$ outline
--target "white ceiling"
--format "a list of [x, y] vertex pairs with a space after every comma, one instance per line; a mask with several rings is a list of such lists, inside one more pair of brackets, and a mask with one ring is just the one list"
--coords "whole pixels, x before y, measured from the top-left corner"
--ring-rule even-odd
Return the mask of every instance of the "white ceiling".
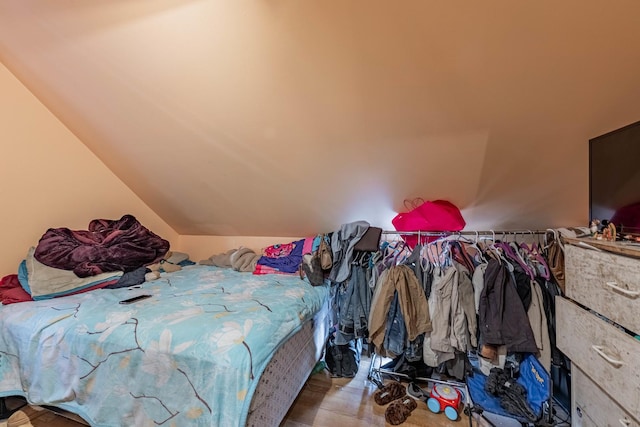
[[342, 223], [363, 219], [386, 228], [406, 198], [448, 199], [462, 209], [469, 228], [536, 228], [575, 224], [588, 219], [587, 139], [640, 119], [640, 2], [636, 0], [437, 1], [433, 0], [380, 1], [184, 0], [0, 0], [0, 60], [121, 179], [180, 234], [290, 236], [337, 229]]

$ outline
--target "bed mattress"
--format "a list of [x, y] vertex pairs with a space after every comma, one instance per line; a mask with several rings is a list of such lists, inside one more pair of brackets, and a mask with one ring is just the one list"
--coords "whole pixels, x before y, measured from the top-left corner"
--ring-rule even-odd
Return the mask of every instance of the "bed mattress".
[[[314, 287], [296, 277], [275, 275], [259, 276], [206, 266], [192, 266], [145, 284], [139, 289], [102, 290], [49, 300], [0, 306], [0, 396], [23, 395], [33, 404], [56, 406], [78, 414], [95, 426], [113, 427], [126, 425], [207, 426], [242, 426], [261, 416], [281, 419], [293, 399], [284, 392], [297, 394], [322, 349], [323, 338], [318, 337], [309, 345], [314, 331], [324, 334], [316, 316], [326, 304], [329, 291], [325, 286]], [[266, 377], [290, 378], [297, 385], [274, 391], [257, 388], [264, 371]], [[150, 298], [128, 305], [117, 304], [121, 300], [138, 294], [151, 294]], [[289, 363], [300, 364], [301, 371], [294, 374]], [[275, 395], [284, 397], [281, 405], [271, 401]], [[274, 425], [264, 417], [259, 425]], [[297, 361], [274, 357], [274, 352]]]

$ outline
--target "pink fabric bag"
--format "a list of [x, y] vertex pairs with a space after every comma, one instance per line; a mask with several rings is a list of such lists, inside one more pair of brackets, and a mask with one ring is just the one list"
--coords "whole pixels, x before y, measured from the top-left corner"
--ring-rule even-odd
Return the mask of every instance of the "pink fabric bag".
[[[405, 200], [405, 207], [408, 211], [396, 215], [392, 220], [393, 225], [397, 231], [460, 231], [465, 227], [466, 223], [463, 218], [459, 209], [450, 202], [443, 200], [425, 201], [420, 198], [410, 200]], [[403, 238], [408, 246], [413, 247], [418, 243], [418, 237], [415, 235], [405, 235]]]

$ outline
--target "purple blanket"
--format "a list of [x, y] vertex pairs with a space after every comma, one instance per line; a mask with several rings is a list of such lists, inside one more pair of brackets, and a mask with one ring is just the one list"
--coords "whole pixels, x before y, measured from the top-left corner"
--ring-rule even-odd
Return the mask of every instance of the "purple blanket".
[[51, 267], [67, 270], [73, 270], [78, 277], [86, 277], [110, 271], [131, 271], [143, 266], [157, 262], [162, 259], [169, 249], [169, 242], [161, 238], [146, 228], [132, 215], [124, 215], [121, 219], [117, 220], [96, 219], [91, 221], [87, 230], [70, 230], [66, 228], [49, 229], [41, 238], [36, 248], [34, 256], [40, 262]]

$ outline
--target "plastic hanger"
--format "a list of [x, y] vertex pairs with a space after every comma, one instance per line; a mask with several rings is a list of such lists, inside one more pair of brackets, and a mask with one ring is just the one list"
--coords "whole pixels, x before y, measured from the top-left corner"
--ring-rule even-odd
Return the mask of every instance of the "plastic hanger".
[[[529, 258], [530, 261], [538, 267], [535, 271], [546, 280], [550, 280], [550, 270], [541, 252], [541, 248], [539, 242], [530, 244], [531, 246], [527, 245], [525, 242], [521, 242], [520, 247], [525, 253]], [[529, 231], [532, 236], [532, 242], [533, 240], [533, 232]]]

